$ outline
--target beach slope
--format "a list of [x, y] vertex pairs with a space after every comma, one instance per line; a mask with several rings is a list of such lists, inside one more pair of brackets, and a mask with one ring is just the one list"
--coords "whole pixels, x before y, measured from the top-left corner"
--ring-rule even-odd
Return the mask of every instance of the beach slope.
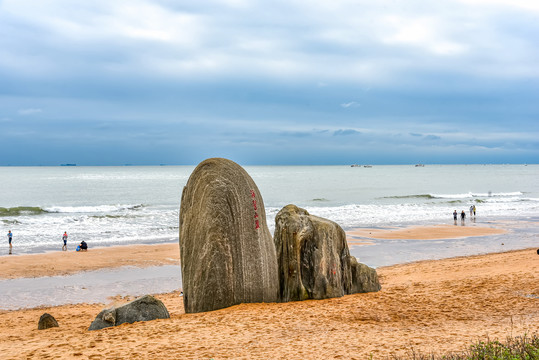
[[[0, 353], [6, 359], [47, 358], [80, 359], [144, 359], [148, 358], [171, 359], [251, 359], [255, 358], [278, 359], [366, 359], [372, 354], [375, 360], [396, 354], [404, 355], [412, 350], [438, 353], [461, 350], [471, 342], [488, 338], [504, 340], [506, 336], [537, 332], [539, 315], [539, 257], [535, 249], [503, 253], [420, 262], [377, 269], [383, 286], [379, 293], [356, 294], [333, 299], [285, 303], [243, 304], [208, 313], [184, 314], [180, 293], [158, 295], [170, 312], [171, 319], [131, 324], [89, 332], [87, 328], [105, 304], [83, 304], [13, 311], [0, 311], [0, 330], [2, 334]], [[59, 327], [46, 330], [36, 330], [39, 317], [47, 311], [57, 319]], [[161, 258], [173, 258], [177, 247], [168, 249]], [[145, 247], [148, 254], [162, 245]], [[115, 298], [119, 302], [130, 300]]]

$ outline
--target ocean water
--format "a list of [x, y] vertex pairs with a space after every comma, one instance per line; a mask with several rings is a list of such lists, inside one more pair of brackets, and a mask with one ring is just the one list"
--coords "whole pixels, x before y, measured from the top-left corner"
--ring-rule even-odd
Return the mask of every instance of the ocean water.
[[[452, 211], [468, 210], [471, 204], [476, 205], [478, 222], [524, 221], [536, 224], [539, 217], [539, 165], [460, 165], [392, 166], [354, 167], [344, 166], [251, 166], [245, 167], [260, 189], [266, 208], [268, 225], [273, 233], [275, 215], [284, 206], [291, 203], [307, 209], [310, 213], [336, 221], [346, 230], [361, 227], [382, 227], [452, 223]], [[0, 256], [8, 253], [7, 231], [13, 231], [13, 253], [20, 254], [59, 250], [62, 245], [62, 233], [67, 230], [69, 251], [84, 239], [90, 247], [178, 241], [179, 210], [182, 190], [195, 166], [161, 166], [85, 167], [0, 167], [0, 227], [4, 237], [0, 244]]]

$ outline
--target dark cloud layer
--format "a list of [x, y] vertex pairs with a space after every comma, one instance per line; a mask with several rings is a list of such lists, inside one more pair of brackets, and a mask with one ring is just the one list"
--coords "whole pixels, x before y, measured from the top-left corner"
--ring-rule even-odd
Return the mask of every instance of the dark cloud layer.
[[539, 52], [536, 42], [539, 32], [539, 7], [532, 2], [499, 0], [431, 2], [418, 1], [378, 2], [358, 1], [262, 3], [242, 0], [189, 2], [139, 0], [112, 2], [100, 0], [82, 4], [59, 0], [48, 1], [10, 0], [0, 2], [0, 125], [4, 139], [0, 165], [53, 165], [70, 162], [86, 165], [143, 164], [194, 164], [209, 156], [225, 156], [245, 164], [427, 163], [533, 163], [539, 158], [539, 101], [539, 71], [536, 62]]

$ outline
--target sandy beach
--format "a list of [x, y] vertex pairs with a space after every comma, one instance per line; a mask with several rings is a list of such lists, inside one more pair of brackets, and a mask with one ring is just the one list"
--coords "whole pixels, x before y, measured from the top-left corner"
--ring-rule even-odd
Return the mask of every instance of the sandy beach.
[[36, 277], [74, 274], [78, 272], [108, 268], [115, 268], [125, 266], [135, 266], [140, 267], [175, 264], [179, 264], [179, 244], [144, 245], [136, 245], [94, 248], [86, 252], [66, 251], [51, 252], [40, 254], [6, 256], [0, 257], [0, 279], [10, 279], [24, 277]]
[[377, 229], [357, 229], [347, 232], [348, 237], [359, 237], [373, 239], [405, 239], [428, 240], [451, 239], [475, 236], [484, 236], [502, 234], [508, 232], [505, 229], [482, 226], [465, 226], [443, 225], [436, 226], [418, 226], [403, 228]]
[[[382, 359], [392, 355], [405, 355], [412, 350], [438, 353], [461, 350], [474, 341], [539, 332], [539, 258], [536, 248], [503, 253], [421, 262], [378, 268], [383, 290], [377, 293], [357, 294], [333, 299], [287, 303], [245, 304], [207, 313], [185, 314], [179, 292], [157, 295], [166, 305], [171, 315], [171, 319], [123, 325], [98, 331], [88, 332], [88, 327], [99, 311], [111, 304], [82, 304], [13, 311], [0, 311], [0, 329], [3, 335], [0, 344], [0, 354], [6, 359], [49, 358], [76, 359], [222, 359], [226, 358], [261, 359], [367, 359], [372, 353], [373, 359]], [[0, 257], [0, 274], [2, 278], [32, 277], [74, 273], [79, 271], [128, 265], [143, 266], [178, 263], [179, 253], [178, 244], [167, 244], [91, 249], [86, 253], [64, 252]], [[460, 234], [450, 233], [442, 236], [478, 236], [491, 234], [492, 228], [467, 227], [472, 233], [466, 234], [464, 227], [450, 227]], [[37, 330], [38, 319], [46, 311], [58, 320], [60, 327], [41, 331]], [[421, 239], [419, 232], [433, 234], [444, 227], [414, 227], [417, 238]], [[131, 299], [116, 297], [111, 302], [124, 302]], [[397, 229], [393, 231], [409, 231], [413, 229]], [[356, 233], [350, 237], [364, 236]], [[366, 238], [376, 238], [371, 234]]]

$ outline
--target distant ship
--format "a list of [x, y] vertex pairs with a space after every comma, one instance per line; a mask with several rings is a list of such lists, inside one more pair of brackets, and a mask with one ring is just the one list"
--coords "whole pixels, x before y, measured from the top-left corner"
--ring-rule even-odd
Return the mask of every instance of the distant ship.
[[416, 164], [415, 167], [423, 167], [426, 165], [422, 164]]
[[77, 164], [68, 163], [66, 164], [61, 164], [61, 166], [77, 166]]
[[372, 165], [365, 165], [362, 167], [367, 168], [372, 168]]
[[351, 167], [361, 167], [361, 165], [356, 164], [352, 164]]

